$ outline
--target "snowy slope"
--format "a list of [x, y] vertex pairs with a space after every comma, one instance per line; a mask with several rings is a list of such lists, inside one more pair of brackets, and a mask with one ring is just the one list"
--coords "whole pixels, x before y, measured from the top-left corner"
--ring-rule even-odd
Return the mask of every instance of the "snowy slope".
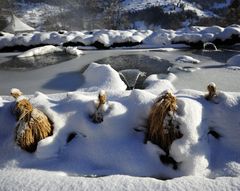
[[[124, 12], [125, 11], [133, 11], [143, 10], [148, 7], [155, 6], [161, 6], [165, 13], [189, 11], [195, 12], [199, 17], [213, 17], [218, 16], [210, 10], [205, 10], [201, 8], [201, 6], [195, 3], [191, 3], [191, 1], [183, 0], [179, 5], [180, 0], [126, 0], [122, 2]], [[46, 3], [16, 3], [18, 8], [17, 15], [25, 22], [29, 24], [38, 29], [41, 29], [44, 22], [46, 21], [47, 17], [54, 16], [63, 12], [67, 10], [66, 8], [50, 5]], [[228, 0], [224, 3], [214, 3], [213, 9], [220, 9], [229, 6], [232, 0]], [[67, 2], [65, 6], [67, 8]]]
[[24, 22], [25, 22], [37, 28], [37, 29], [41, 29], [43, 24], [48, 16], [53, 16], [59, 14], [61, 11], [59, 7], [51, 5], [44, 3], [17, 3], [18, 8], [19, 6], [19, 10], [18, 14]]
[[165, 13], [174, 12], [180, 12], [189, 10], [195, 12], [199, 17], [203, 17], [216, 16], [215, 14], [211, 12], [206, 10], [202, 10], [198, 8], [196, 4], [190, 3], [188, 1], [184, 0], [181, 1], [181, 4], [184, 5], [184, 11], [182, 7], [178, 6], [179, 0], [126, 0], [123, 2], [124, 10], [129, 11], [136, 11], [146, 9], [147, 7], [156, 6], [162, 6]]

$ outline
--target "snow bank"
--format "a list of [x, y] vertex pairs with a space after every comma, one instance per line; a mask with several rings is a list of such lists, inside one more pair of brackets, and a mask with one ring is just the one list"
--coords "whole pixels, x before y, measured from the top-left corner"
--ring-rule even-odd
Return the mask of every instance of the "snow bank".
[[150, 46], [157, 46], [161, 47], [168, 46], [174, 43], [184, 43], [189, 44], [202, 42], [200, 43], [210, 42], [219, 43], [223, 43], [226, 41], [233, 43], [233, 44], [239, 42], [240, 26], [238, 25], [231, 25], [230, 27], [222, 28], [217, 26], [207, 27], [194, 27], [177, 30], [166, 30], [162, 29], [157, 31], [145, 30], [128, 30], [124, 31], [116, 30], [102, 30], [84, 31], [56, 32], [36, 32], [25, 34], [20, 34], [14, 35], [10, 34], [6, 34], [0, 37], [0, 49], [8, 48], [10, 47], [18, 49], [22, 46], [26, 47], [30, 46], [49, 45], [79, 46], [93, 46], [99, 48], [99, 49], [113, 47], [129, 46], [133, 46], [142, 44]]
[[[205, 92], [190, 90], [176, 90], [172, 84], [176, 77], [173, 73], [163, 78], [158, 75], [150, 75], [145, 82], [146, 86], [145, 90], [137, 90], [125, 91], [126, 86], [120, 78], [118, 73], [108, 65], [100, 65], [93, 62], [84, 73], [84, 88], [78, 91], [61, 94], [46, 95], [38, 92], [28, 97], [33, 105], [47, 114], [54, 124], [53, 136], [43, 139], [38, 145], [36, 153], [30, 154], [20, 149], [14, 142], [14, 135], [16, 124], [16, 119], [12, 112], [14, 105], [13, 99], [7, 96], [0, 99], [0, 149], [1, 153], [0, 162], [0, 189], [5, 190], [19, 189], [27, 184], [29, 190], [41, 188], [52, 189], [69, 189], [69, 184], [73, 190], [78, 189], [82, 186], [85, 189], [92, 189], [91, 185], [100, 186], [96, 189], [122, 190], [120, 188], [133, 189], [145, 189], [144, 185], [153, 190], [164, 188], [172, 190], [203, 190], [215, 190], [234, 189], [239, 187], [240, 163], [239, 153], [240, 133], [239, 129], [240, 97], [239, 93], [218, 92], [216, 99], [212, 101], [207, 101], [204, 96]], [[172, 90], [177, 98], [177, 105], [176, 120], [183, 136], [173, 142], [170, 148], [170, 156], [178, 163], [175, 171], [172, 165], [163, 163], [159, 157], [165, 154], [163, 150], [149, 141], [144, 145], [144, 133], [150, 109], [157, 97], [165, 90]], [[104, 115], [103, 123], [94, 124], [90, 117], [96, 109], [96, 102], [100, 89], [106, 91], [109, 110]], [[94, 176], [117, 175], [115, 174], [125, 175], [154, 177], [162, 179], [176, 178], [182, 176], [188, 176], [166, 181], [124, 176], [111, 176], [103, 178], [89, 179], [80, 176]], [[118, 187], [112, 187], [116, 182]], [[75, 135], [72, 140], [68, 138]], [[207, 178], [217, 178], [211, 180]]]
[[[240, 178], [232, 178], [228, 177], [220, 178], [213, 180], [205, 178], [193, 176], [178, 178], [171, 180], [163, 181], [150, 178], [143, 178], [126, 176], [118, 175], [98, 178], [84, 177], [74, 177], [76, 176], [69, 177], [65, 174], [60, 172], [47, 172], [32, 170], [26, 170], [16, 171], [12, 170], [6, 171], [0, 171], [1, 180], [0, 178], [0, 189], [8, 191], [9, 190], [14, 191], [21, 190], [32, 191], [41, 189], [50, 191], [61, 190], [67, 191], [68, 190], [94, 190], [99, 191], [104, 190], [108, 191], [115, 190], [126, 190], [133, 191], [137, 190], [141, 191], [148, 190], [158, 190], [175, 191], [179, 190], [183, 191], [190, 191], [194, 190], [199, 191], [205, 190], [210, 191], [220, 190], [218, 191], [231, 190], [238, 190], [240, 185]], [[15, 173], [15, 177], [11, 176]]]

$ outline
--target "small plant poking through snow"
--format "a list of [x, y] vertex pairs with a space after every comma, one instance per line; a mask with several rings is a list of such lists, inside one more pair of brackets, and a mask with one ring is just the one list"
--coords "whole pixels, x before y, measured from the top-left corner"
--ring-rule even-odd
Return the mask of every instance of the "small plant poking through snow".
[[211, 100], [212, 100], [217, 97], [216, 86], [216, 84], [212, 82], [207, 86], [208, 93], [205, 97], [206, 99], [210, 101]]
[[109, 105], [107, 102], [107, 95], [105, 91], [103, 90], [102, 89], [99, 93], [98, 98], [99, 99], [94, 101], [94, 102], [96, 109], [96, 110], [91, 116], [93, 122], [95, 123], [99, 123], [103, 122], [104, 118], [104, 114], [111, 109], [112, 109], [113, 105]]
[[160, 96], [156, 101], [152, 107], [150, 113], [148, 120], [147, 129], [147, 133], [145, 139], [145, 141], [149, 140], [153, 143], [156, 144], [162, 148], [166, 153], [168, 156], [170, 146], [174, 140], [175, 140], [182, 137], [182, 135], [180, 131], [178, 126], [178, 122], [175, 119], [175, 113], [177, 109], [177, 101], [175, 96], [170, 92], [166, 92], [166, 93]]
[[23, 149], [29, 152], [33, 152], [36, 150], [38, 142], [43, 139], [53, 134], [53, 124], [45, 114], [36, 108], [34, 108], [30, 102], [23, 95], [22, 97], [22, 93], [19, 89], [13, 88], [11, 91], [11, 95], [14, 97], [16, 101], [15, 112], [18, 122], [17, 121], [16, 131], [16, 135], [15, 139], [17, 144]]

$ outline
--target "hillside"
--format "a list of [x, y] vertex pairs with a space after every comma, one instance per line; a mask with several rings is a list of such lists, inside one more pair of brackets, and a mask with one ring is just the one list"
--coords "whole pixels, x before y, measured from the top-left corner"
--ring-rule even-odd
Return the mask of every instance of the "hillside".
[[[84, 29], [89, 30], [98, 28], [119, 29], [133, 28], [138, 29], [145, 29], [168, 28], [174, 29], [194, 25], [214, 25], [226, 26], [234, 23], [238, 25], [239, 19], [239, 4], [237, 0], [216, 0], [202, 1], [196, 0], [192, 1], [184, 0], [118, 0], [109, 1], [92, 0], [87, 4], [83, 0], [53, 1], [49, 2], [42, 0], [34, 1], [30, 0], [26, 1], [13, 2], [11, 10], [25, 22], [40, 30], [56, 30], [60, 29], [73, 30], [79, 30]], [[5, 11], [4, 3], [0, 8]]]

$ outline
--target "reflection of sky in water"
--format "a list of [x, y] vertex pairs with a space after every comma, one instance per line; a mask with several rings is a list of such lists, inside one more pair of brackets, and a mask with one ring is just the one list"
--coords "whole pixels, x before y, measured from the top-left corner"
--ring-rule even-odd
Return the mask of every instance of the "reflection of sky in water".
[[71, 59], [75, 57], [74, 56], [65, 54], [63, 53], [52, 53], [54, 54], [50, 54], [39, 56], [37, 56], [22, 58], [13, 57], [13, 58], [5, 62], [1, 62], [0, 65], [0, 70], [15, 70], [19, 71], [24, 70], [31, 70], [44, 67], [47, 66], [63, 62]]
[[[118, 71], [120, 71], [128, 69], [130, 72], [124, 73], [129, 76], [125, 76], [129, 79], [131, 78], [131, 71], [130, 69], [137, 69], [141, 71], [146, 73], [146, 75], [140, 75], [136, 84], [136, 88], [143, 88], [143, 82], [146, 78], [148, 76], [152, 74], [164, 74], [168, 73], [168, 68], [174, 65], [167, 60], [161, 59], [156, 59], [156, 58], [144, 55], [121, 55], [119, 56], [112, 56], [96, 61], [98, 63], [103, 64], [107, 64], [111, 65], [111, 67]], [[134, 76], [138, 76], [134, 73], [132, 73]]]

